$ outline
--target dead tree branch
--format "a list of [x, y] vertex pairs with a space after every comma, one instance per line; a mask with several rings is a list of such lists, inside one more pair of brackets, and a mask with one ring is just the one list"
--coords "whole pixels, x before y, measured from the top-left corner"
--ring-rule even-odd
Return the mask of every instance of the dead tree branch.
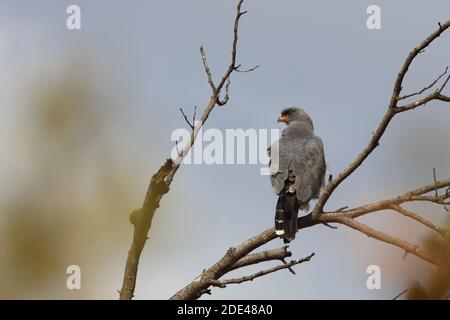
[[[397, 99], [397, 101], [405, 99], [418, 95], [420, 95], [427, 90], [433, 87], [443, 76], [447, 74], [448, 70], [448, 65], [445, 69], [445, 71], [441, 74], [429, 85], [423, 88], [419, 91], [409, 94], [402, 96]], [[445, 86], [445, 83], [442, 85]]]
[[[168, 159], [160, 169], [152, 176], [150, 184], [147, 191], [143, 206], [139, 209], [134, 211], [130, 216], [130, 220], [134, 226], [132, 243], [127, 258], [124, 274], [122, 288], [119, 292], [121, 300], [129, 300], [133, 298], [140, 255], [147, 239], [153, 217], [156, 210], [159, 206], [162, 198], [168, 191], [175, 175], [184, 159], [193, 145], [197, 137], [199, 131], [207, 120], [216, 105], [223, 105], [227, 103], [229, 98], [228, 93], [231, 73], [237, 69], [236, 61], [239, 23], [241, 16], [247, 12], [240, 9], [244, 0], [240, 0], [237, 6], [233, 29], [233, 39], [231, 51], [231, 61], [219, 84], [215, 87], [211, 72], [207, 63], [205, 52], [202, 45], [200, 49], [201, 57], [212, 93], [209, 101], [205, 107], [202, 115], [200, 121], [190, 124], [183, 112], [185, 119], [192, 128], [191, 138], [189, 143], [180, 151], [176, 159], [172, 160]], [[225, 98], [220, 101], [220, 94], [225, 85], [226, 92]]]
[[440, 234], [444, 238], [448, 230], [443, 229], [417, 214], [409, 210], [405, 209], [400, 206], [396, 205], [392, 205], [391, 208], [397, 212], [418, 222], [424, 225]]
[[263, 262], [275, 260], [284, 261], [285, 258], [293, 256], [291, 255], [293, 254], [289, 251], [287, 246], [278, 249], [268, 250], [264, 251], [247, 255], [238, 261], [229, 268], [229, 272], [230, 271], [251, 265], [256, 264]]
[[[443, 24], [410, 52], [402, 65], [395, 81], [391, 99], [386, 112], [379, 125], [368, 144], [348, 167], [342, 171], [339, 175], [327, 184], [318, 200], [313, 212], [314, 216], [321, 214], [326, 203], [335, 189], [350, 175], [357, 169], [374, 150], [379, 144], [380, 140], [393, 117], [397, 114], [406, 111], [414, 109], [427, 103], [433, 100], [438, 100], [448, 102], [450, 101], [450, 97], [446, 96], [441, 93], [444, 87], [414, 102], [402, 106], [398, 106], [404, 78], [411, 64], [416, 56], [427, 47], [446, 30], [450, 27], [450, 20]], [[444, 85], [448, 82], [446, 81]]]
[[300, 259], [292, 260], [284, 264], [278, 265], [274, 267], [264, 270], [255, 273], [250, 275], [237, 278], [218, 280], [213, 279], [209, 280], [209, 284], [216, 287], [225, 288], [229, 284], [238, 284], [249, 281], [253, 281], [256, 278], [264, 276], [277, 271], [290, 268], [295, 265], [305, 262], [309, 261], [314, 256], [314, 252], [308, 256], [304, 258]]
[[[440, 189], [446, 188], [450, 186], [450, 179], [446, 179], [411, 191], [393, 198], [379, 201], [355, 208], [343, 211], [327, 212], [316, 217], [313, 217], [312, 213], [306, 216], [300, 217], [298, 221], [298, 228], [302, 229], [325, 223], [335, 223], [345, 225], [365, 235], [381, 241], [398, 247], [404, 251], [432, 264], [439, 265], [438, 259], [422, 249], [417, 245], [412, 244], [402, 239], [374, 229], [354, 219], [364, 215], [375, 212], [392, 209], [391, 206], [414, 201], [414, 197], [422, 195], [429, 192], [434, 192], [436, 187]], [[252, 251], [266, 244], [276, 238], [274, 229], [270, 228], [240, 244], [239, 246], [229, 249], [223, 257], [215, 264], [211, 267], [205, 270], [199, 277], [175, 294], [171, 299], [196, 299], [206, 292], [211, 285], [211, 280], [219, 280], [222, 276], [231, 271], [247, 265], [247, 259], [253, 260], [253, 264], [264, 261], [269, 261], [262, 259], [256, 263], [257, 259], [252, 258], [259, 254], [248, 254]], [[445, 233], [449, 231], [439, 227], [439, 232]], [[450, 194], [446, 193], [446, 199], [450, 199]]]
[[[404, 209], [399, 205], [416, 201], [424, 201], [446, 206], [449, 202], [450, 178], [430, 184], [393, 198], [379, 201], [351, 209], [346, 206], [334, 212], [324, 212], [324, 206], [336, 188], [362, 164], [378, 145], [390, 122], [396, 114], [414, 109], [433, 100], [449, 102], [450, 97], [443, 95], [442, 91], [448, 82], [448, 76], [440, 89], [414, 102], [398, 107], [398, 101], [407, 98], [400, 95], [404, 78], [415, 57], [426, 48], [450, 26], [450, 20], [443, 24], [409, 53], [402, 66], [395, 81], [391, 99], [386, 112], [368, 144], [348, 167], [341, 172], [336, 178], [330, 180], [323, 190], [313, 211], [308, 215], [298, 219], [298, 229], [310, 227], [319, 224], [329, 225], [331, 223], [341, 224], [360, 232], [365, 235], [400, 248], [407, 254], [411, 254], [423, 260], [439, 266], [439, 259], [421, 248], [402, 239], [374, 229], [356, 220], [357, 218], [370, 213], [386, 210], [394, 210], [434, 230], [442, 235], [446, 235], [449, 231], [433, 224], [429, 221], [415, 213]], [[231, 283], [239, 283], [254, 279], [255, 275], [235, 279], [221, 280], [221, 277], [230, 271], [248, 265], [247, 261], [267, 261], [253, 258], [258, 254], [251, 254], [251, 252], [276, 238], [274, 229], [270, 228], [252, 237], [236, 247], [230, 248], [222, 258], [188, 285], [173, 295], [170, 299], [196, 299], [206, 292], [210, 292], [210, 286], [216, 286], [223, 287]], [[418, 92], [407, 97], [418, 96], [433, 86], [443, 77], [444, 73], [430, 85]], [[438, 195], [438, 190], [446, 188], [442, 195]], [[268, 270], [260, 272], [258, 276], [266, 275]], [[435, 191], [434, 197], [426, 194]], [[277, 269], [282, 266], [274, 266], [271, 270]]]

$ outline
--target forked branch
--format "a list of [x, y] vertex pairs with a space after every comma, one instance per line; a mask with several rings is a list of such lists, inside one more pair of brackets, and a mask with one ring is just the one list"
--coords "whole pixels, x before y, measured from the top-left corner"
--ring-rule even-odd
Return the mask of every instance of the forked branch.
[[[150, 184], [148, 188], [143, 206], [139, 209], [134, 211], [130, 216], [134, 228], [132, 244], [128, 253], [124, 274], [122, 288], [119, 292], [121, 300], [128, 300], [132, 299], [134, 292], [140, 256], [148, 236], [154, 214], [159, 205], [162, 198], [168, 191], [175, 175], [184, 159], [194, 144], [199, 131], [207, 120], [216, 105], [224, 106], [229, 100], [229, 90], [230, 76], [237, 68], [236, 63], [239, 21], [241, 16], [246, 13], [241, 11], [243, 0], [239, 0], [237, 7], [233, 30], [233, 38], [231, 52], [231, 61], [219, 84], [216, 86], [213, 81], [213, 77], [209, 68], [203, 46], [200, 47], [200, 51], [202, 60], [212, 92], [210, 99], [203, 111], [200, 121], [195, 121], [195, 110], [192, 124], [188, 119], [187, 115], [180, 109], [186, 121], [192, 129], [190, 141], [184, 146], [182, 150], [178, 150], [178, 145], [177, 143], [177, 159], [168, 159], [162, 167], [152, 176]], [[224, 99], [220, 100], [220, 94], [226, 83], [226, 93]]]
[[[411, 211], [405, 209], [400, 205], [419, 201], [430, 202], [444, 207], [449, 204], [450, 194], [450, 178], [430, 184], [390, 199], [383, 200], [354, 208], [343, 207], [333, 212], [324, 212], [323, 208], [336, 188], [362, 164], [378, 145], [390, 122], [396, 114], [414, 109], [434, 100], [449, 102], [450, 98], [442, 93], [450, 78], [448, 76], [444, 82], [438, 90], [409, 104], [398, 106], [398, 101], [415, 96], [420, 95], [438, 83], [441, 78], [446, 74], [447, 70], [428, 86], [416, 93], [400, 96], [404, 78], [414, 58], [450, 27], [450, 20], [443, 24], [439, 24], [439, 29], [435, 31], [410, 52], [403, 64], [396, 78], [391, 99], [386, 112], [368, 144], [348, 167], [341, 172], [336, 178], [330, 180], [322, 192], [315, 207], [309, 215], [299, 218], [298, 223], [299, 230], [319, 224], [323, 224], [328, 226], [332, 223], [344, 225], [378, 240], [401, 248], [407, 254], [411, 254], [423, 260], [436, 265], [440, 263], [439, 259], [417, 245], [412, 244], [405, 240], [377, 230], [356, 220], [357, 218], [367, 214], [387, 210], [393, 210], [437, 232], [442, 236], [446, 236], [449, 231], [434, 224], [428, 220]], [[209, 287], [216, 286], [223, 287], [231, 283], [241, 283], [269, 273], [268, 270], [280, 270], [281, 265], [249, 276], [238, 278], [221, 280], [221, 277], [230, 271], [248, 265], [247, 261], [259, 262], [258, 255], [251, 252], [276, 238], [274, 229], [270, 228], [252, 237], [236, 247], [230, 248], [222, 258], [210, 268], [205, 269], [203, 273], [192, 282], [172, 296], [172, 299], [196, 299], [206, 292], [210, 292]], [[439, 195], [440, 189], [444, 189], [443, 193]], [[434, 191], [434, 195], [427, 194]]]

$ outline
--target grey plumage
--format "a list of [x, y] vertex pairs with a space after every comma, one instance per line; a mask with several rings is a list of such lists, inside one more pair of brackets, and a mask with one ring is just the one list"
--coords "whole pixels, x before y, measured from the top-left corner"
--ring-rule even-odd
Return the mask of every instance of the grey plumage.
[[[284, 122], [288, 125], [283, 131], [280, 139], [272, 145], [269, 149], [271, 182], [275, 192], [279, 197], [275, 222], [278, 235], [283, 235], [285, 242], [289, 242], [295, 238], [295, 234], [297, 230], [297, 218], [299, 209], [305, 209], [309, 208], [309, 201], [318, 197], [323, 186], [326, 169], [322, 140], [314, 134], [314, 128], [312, 120], [304, 110], [299, 108], [287, 108], [282, 111], [278, 122]], [[293, 200], [295, 195], [296, 202]]]

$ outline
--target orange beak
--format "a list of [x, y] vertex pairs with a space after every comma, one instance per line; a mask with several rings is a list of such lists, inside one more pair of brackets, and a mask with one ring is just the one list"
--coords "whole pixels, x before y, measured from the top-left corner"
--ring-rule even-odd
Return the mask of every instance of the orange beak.
[[286, 115], [281, 114], [277, 121], [278, 122], [286, 122], [288, 118], [288, 116]]

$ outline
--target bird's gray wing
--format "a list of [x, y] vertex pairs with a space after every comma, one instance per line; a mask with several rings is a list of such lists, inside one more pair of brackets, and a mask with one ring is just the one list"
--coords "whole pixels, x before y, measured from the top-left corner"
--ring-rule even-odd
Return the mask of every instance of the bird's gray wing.
[[306, 203], [311, 199], [317, 196], [322, 185], [325, 172], [325, 162], [322, 141], [310, 131], [300, 127], [290, 127], [285, 129], [281, 138], [271, 146], [270, 169], [272, 185], [276, 194], [279, 194], [285, 186], [285, 182], [288, 177], [290, 170], [293, 174], [295, 179], [292, 187], [296, 190], [297, 197], [300, 202]]
[[299, 201], [306, 203], [313, 198], [317, 198], [324, 181], [324, 177], [326, 169], [322, 140], [314, 135], [302, 143], [300, 145], [299, 153], [294, 156], [294, 160], [291, 165], [292, 170], [295, 177], [295, 181], [293, 186], [297, 193], [297, 197]]
[[281, 137], [278, 141], [274, 142], [268, 149], [268, 155], [270, 160], [269, 165], [270, 178], [272, 186], [274, 189], [275, 194], [279, 194], [282, 190], [284, 188], [285, 182], [288, 176], [287, 166], [285, 164], [285, 158], [283, 155], [280, 160], [280, 142], [283, 143], [283, 141], [279, 141], [284, 137]]

